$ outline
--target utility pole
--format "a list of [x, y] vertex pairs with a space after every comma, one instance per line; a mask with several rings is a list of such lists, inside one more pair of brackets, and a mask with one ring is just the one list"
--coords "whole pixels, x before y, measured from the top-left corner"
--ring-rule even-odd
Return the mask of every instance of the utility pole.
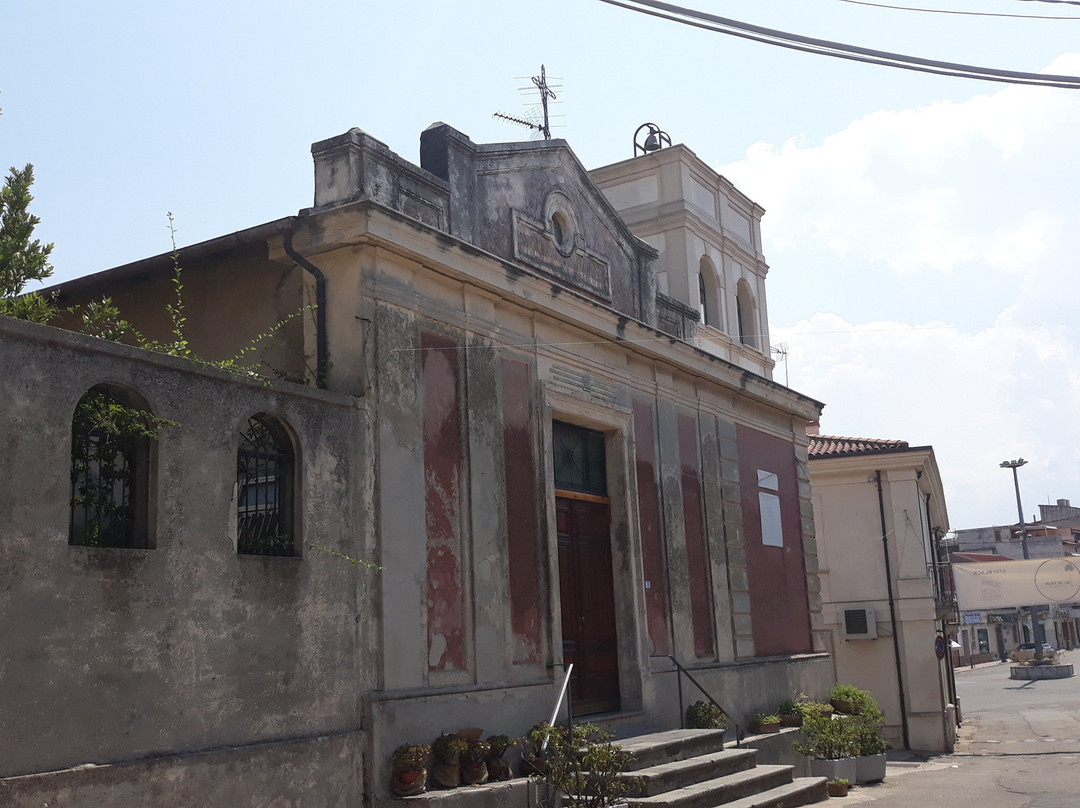
[[[1018, 479], [1018, 469], [1029, 462], [1021, 457], [1015, 460], [1008, 460], [1000, 463], [1000, 468], [1008, 468], [1012, 470], [1018, 514], [1018, 523], [1022, 545], [1023, 559], [1028, 560], [1030, 556]], [[1032, 625], [1033, 635], [1032, 639], [1035, 644], [1035, 658], [1041, 658], [1042, 654], [1041, 644], [1045, 641], [1045, 631], [1038, 619], [1037, 605], [1029, 605], [1028, 609]]]

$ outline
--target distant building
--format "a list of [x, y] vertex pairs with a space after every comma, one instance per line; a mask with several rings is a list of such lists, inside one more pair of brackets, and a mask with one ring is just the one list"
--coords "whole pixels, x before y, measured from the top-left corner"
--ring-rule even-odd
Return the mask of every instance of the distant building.
[[[1043, 638], [1056, 648], [1066, 650], [1077, 647], [1080, 636], [1080, 604], [1027, 604], [1031, 608], [1013, 607], [991, 610], [965, 610], [961, 601], [958, 640], [961, 644], [960, 663], [966, 664], [1006, 658], [1021, 643], [1038, 641]], [[1054, 558], [1077, 553], [1080, 530], [1080, 508], [1072, 507], [1067, 499], [1059, 499], [1055, 505], [1040, 505], [1040, 517], [1031, 523], [960, 529], [955, 531], [949, 543], [950, 555], [955, 563], [1025, 559], [1025, 539], [1028, 559]]]
[[952, 751], [955, 739], [955, 700], [948, 657], [940, 661], [933, 654], [937, 639], [946, 640], [945, 625], [956, 618], [945, 568], [939, 562], [939, 541], [949, 527], [942, 483], [932, 446], [912, 446], [903, 441], [820, 435], [816, 424], [808, 428], [810, 469], [825, 633], [839, 680], [871, 691], [884, 710], [894, 745], [928, 751]]

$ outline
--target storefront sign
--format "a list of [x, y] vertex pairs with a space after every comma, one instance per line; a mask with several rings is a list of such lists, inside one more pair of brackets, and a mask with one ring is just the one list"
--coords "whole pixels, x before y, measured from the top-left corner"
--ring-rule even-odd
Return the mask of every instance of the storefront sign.
[[1067, 603], [1080, 599], [1080, 568], [1069, 558], [1059, 558], [979, 563], [959, 563], [952, 566], [958, 602], [965, 609], [996, 609], [1013, 606], [1023, 606], [1050, 603]]

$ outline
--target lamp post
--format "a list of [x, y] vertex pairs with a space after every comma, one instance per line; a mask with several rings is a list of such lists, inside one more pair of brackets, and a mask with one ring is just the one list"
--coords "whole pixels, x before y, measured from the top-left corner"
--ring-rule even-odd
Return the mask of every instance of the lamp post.
[[1017, 469], [1028, 463], [1022, 457], [1016, 460], [1008, 460], [1000, 463], [1000, 467], [1005, 468], [1009, 468], [1012, 470], [1018, 513], [1019, 526], [1022, 545], [1023, 556], [1025, 560], [1029, 559], [1029, 551], [1027, 540], [1018, 479]]
[[[1021, 457], [1015, 460], [1008, 460], [1000, 463], [1000, 468], [1008, 468], [1012, 470], [1018, 513], [1018, 522], [1022, 546], [1023, 558], [1028, 561], [1030, 556], [1021, 501], [1017, 470], [1028, 462]], [[1033, 641], [1036, 647], [1036, 657], [1041, 659], [1041, 644], [1045, 639], [1045, 634], [1037, 616], [1037, 607], [1032, 605], [1028, 607], [1033, 633]]]

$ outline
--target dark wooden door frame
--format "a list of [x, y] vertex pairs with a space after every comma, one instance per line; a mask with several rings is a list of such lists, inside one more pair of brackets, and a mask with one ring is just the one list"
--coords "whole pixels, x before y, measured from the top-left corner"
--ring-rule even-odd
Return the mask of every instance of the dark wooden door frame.
[[621, 707], [613, 566], [610, 536], [611, 515], [609, 498], [573, 492], [556, 491], [556, 515], [564, 664], [575, 663], [570, 688], [572, 714], [576, 716], [616, 711]]

